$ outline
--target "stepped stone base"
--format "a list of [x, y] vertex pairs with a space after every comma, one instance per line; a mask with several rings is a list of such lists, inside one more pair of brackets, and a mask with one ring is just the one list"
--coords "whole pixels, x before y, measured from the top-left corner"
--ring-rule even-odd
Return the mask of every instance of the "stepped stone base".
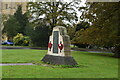
[[77, 63], [74, 59], [73, 57], [69, 56], [57, 56], [49, 55], [45, 55], [43, 59], [42, 60], [43, 62], [52, 64], [57, 65], [77, 65]]

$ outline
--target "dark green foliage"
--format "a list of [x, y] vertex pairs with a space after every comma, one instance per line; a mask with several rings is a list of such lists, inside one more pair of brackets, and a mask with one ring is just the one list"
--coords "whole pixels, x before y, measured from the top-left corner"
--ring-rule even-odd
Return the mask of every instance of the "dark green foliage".
[[17, 35], [18, 32], [20, 28], [20, 26], [19, 22], [16, 20], [17, 19], [12, 16], [10, 16], [8, 20], [4, 23], [4, 30], [3, 30], [6, 34], [7, 32], [7, 35], [10, 41], [11, 40], [12, 42], [12, 38], [16, 35]]
[[80, 43], [82, 44], [78, 43], [73, 43], [74, 45], [80, 48], [85, 48], [89, 45], [88, 44], [84, 44]]
[[48, 27], [42, 26], [44, 27], [38, 26], [37, 26], [33, 32], [33, 35], [32, 33], [31, 38], [33, 45], [34, 46], [47, 47], [49, 35], [48, 37]]
[[16, 11], [13, 16], [11, 16], [7, 19], [6, 23], [4, 20], [4, 29], [2, 31], [3, 33], [7, 33], [7, 35], [10, 41], [11, 39], [11, 42], [13, 38], [16, 34], [17, 36], [17, 33], [21, 33], [25, 35], [25, 28], [28, 23], [29, 23], [27, 15], [27, 12], [23, 14], [22, 13], [22, 9], [21, 5], [19, 5]]
[[[120, 43], [120, 32], [119, 19], [118, 15], [120, 12], [120, 7], [119, 9], [120, 4], [119, 2], [115, 3], [111, 3], [107, 2], [108, 3], [101, 2], [103, 3], [98, 2], [96, 3], [91, 3], [87, 4], [91, 7], [87, 7], [87, 8], [83, 15], [82, 16], [84, 21], [88, 21], [92, 23], [92, 25], [90, 25], [90, 27], [84, 30], [80, 30], [76, 32], [75, 37], [73, 40], [73, 42], [80, 43], [84, 44], [95, 45], [103, 47], [109, 47], [107, 48], [115, 47], [113, 46]], [[116, 52], [118, 53], [119, 51], [115, 51], [116, 54]], [[115, 50], [119, 49], [117, 48], [115, 48]]]
[[78, 30], [84, 29], [84, 30], [88, 28], [89, 28], [89, 23], [87, 22], [80, 22], [82, 23], [78, 23], [76, 26], [76, 31], [80, 31]]
[[25, 28], [29, 21], [28, 22], [27, 12], [23, 14], [22, 12], [22, 8], [21, 5], [19, 5], [15, 13], [14, 14], [15, 19], [16, 18], [20, 25], [19, 33], [21, 33], [25, 35]]
[[47, 47], [48, 42], [49, 38], [49, 27], [47, 26], [43, 23], [40, 24], [36, 26], [31, 23], [30, 24], [29, 23], [27, 28], [26, 26], [26, 33], [29, 37], [30, 36], [31, 41], [30, 44], [32, 46], [46, 47]]
[[[80, 22], [82, 23], [78, 23], [76, 26], [75, 32], [82, 30], [87, 30], [85, 29], [89, 28], [90, 24], [87, 22]], [[80, 48], [85, 48], [89, 45], [86, 43], [87, 44], [79, 43], [77, 42], [72, 40], [72, 44], [74, 44], [74, 45], [79, 47]], [[79, 36], [74, 35], [75, 37], [73, 39], [77, 38]], [[79, 40], [78, 39], [78, 41], [79, 41]]]
[[120, 44], [116, 44], [114, 50], [113, 48], [114, 56], [115, 57], [120, 58]]
[[70, 36], [70, 40], [72, 40], [74, 38], [75, 32], [75, 27], [68, 27], [67, 30], [68, 35]]

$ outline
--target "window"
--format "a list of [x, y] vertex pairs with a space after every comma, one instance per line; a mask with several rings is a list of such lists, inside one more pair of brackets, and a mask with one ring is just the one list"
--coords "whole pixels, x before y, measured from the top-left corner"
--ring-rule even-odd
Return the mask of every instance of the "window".
[[6, 5], [6, 9], [8, 9], [8, 4], [4, 4]]

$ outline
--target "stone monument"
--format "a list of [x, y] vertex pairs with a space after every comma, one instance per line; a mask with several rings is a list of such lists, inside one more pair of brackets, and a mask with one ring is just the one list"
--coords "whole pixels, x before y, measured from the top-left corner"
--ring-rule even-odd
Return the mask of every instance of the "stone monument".
[[77, 65], [77, 63], [71, 55], [70, 50], [71, 50], [70, 47], [70, 39], [68, 35], [67, 34], [66, 28], [62, 26], [57, 26], [53, 28], [52, 34], [49, 39], [48, 48], [48, 52], [44, 57], [42, 60], [43, 62], [52, 64], [63, 65]]

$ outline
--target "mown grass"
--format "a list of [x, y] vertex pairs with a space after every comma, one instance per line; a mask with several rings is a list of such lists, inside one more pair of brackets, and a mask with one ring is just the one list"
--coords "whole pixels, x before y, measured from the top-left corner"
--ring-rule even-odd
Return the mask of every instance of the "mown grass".
[[[117, 78], [118, 76], [118, 59], [112, 57], [112, 54], [108, 53], [92, 53], [88, 52], [72, 51], [72, 54], [74, 58], [77, 62], [79, 64], [79, 68], [63, 68], [57, 67], [55, 68], [51, 67], [47, 67], [39, 65], [27, 65], [9, 66], [4, 66], [2, 67], [3, 71], [2, 76], [4, 78]], [[2, 53], [2, 62], [5, 63], [31, 63], [36, 61], [40, 61], [44, 56], [47, 52], [46, 50], [27, 50], [20, 49], [16, 50], [3, 50]]]
[[9, 50], [2, 50], [2, 62], [5, 63], [30, 63], [34, 61], [40, 61], [42, 58], [47, 52], [46, 50], [36, 50], [22, 49], [13, 49], [15, 50], [11, 49]]

